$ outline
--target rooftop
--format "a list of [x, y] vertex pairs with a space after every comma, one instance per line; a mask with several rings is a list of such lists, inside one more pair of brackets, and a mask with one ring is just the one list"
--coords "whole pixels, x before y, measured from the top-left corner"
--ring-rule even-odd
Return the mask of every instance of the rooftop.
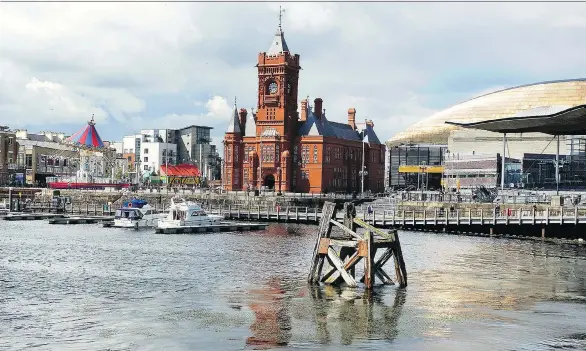
[[582, 135], [586, 134], [586, 105], [581, 105], [570, 107], [563, 105], [554, 105], [552, 106], [542, 106], [520, 111], [511, 117], [498, 119], [494, 119], [477, 122], [466, 123], [446, 121], [447, 124], [453, 125], [464, 128], [477, 129], [500, 133], [524, 133], [535, 132], [553, 135]]

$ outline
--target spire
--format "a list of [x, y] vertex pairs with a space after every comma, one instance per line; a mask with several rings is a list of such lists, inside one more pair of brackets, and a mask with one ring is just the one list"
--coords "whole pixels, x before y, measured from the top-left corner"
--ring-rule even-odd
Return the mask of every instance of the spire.
[[232, 116], [227, 129], [226, 133], [241, 133], [241, 131], [239, 117], [238, 110], [236, 104], [237, 100], [235, 96], [234, 103], [234, 108]]
[[286, 11], [280, 5], [279, 10], [279, 23], [277, 32], [276, 32], [271, 45], [266, 54], [272, 55], [276, 55], [285, 52], [289, 52], [289, 50], [284, 37], [284, 33], [282, 30], [282, 21], [283, 13]]
[[252, 136], [256, 136], [256, 125], [254, 117], [254, 113], [251, 108], [251, 112], [247, 119], [245, 126], [245, 136], [249, 137]]

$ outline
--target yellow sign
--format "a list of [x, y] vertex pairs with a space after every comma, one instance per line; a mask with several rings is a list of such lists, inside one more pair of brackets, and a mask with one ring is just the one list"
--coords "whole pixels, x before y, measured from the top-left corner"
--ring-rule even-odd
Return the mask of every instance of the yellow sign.
[[404, 165], [399, 167], [399, 173], [435, 173], [439, 174], [443, 173], [445, 167], [441, 166], [426, 166], [408, 165]]
[[200, 184], [200, 178], [198, 177], [184, 177], [168, 176], [164, 178], [168, 181], [169, 184], [176, 185], [196, 185]]

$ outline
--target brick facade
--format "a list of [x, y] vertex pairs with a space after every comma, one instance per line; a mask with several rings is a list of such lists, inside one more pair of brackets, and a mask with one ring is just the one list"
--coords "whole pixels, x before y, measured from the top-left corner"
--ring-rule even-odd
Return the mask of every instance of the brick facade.
[[290, 53], [284, 39], [283, 33], [279, 27], [270, 50], [259, 54], [257, 63], [258, 75], [257, 109], [249, 114], [246, 109], [239, 109], [235, 106], [224, 140], [224, 155], [223, 180], [224, 188], [228, 190], [260, 189], [261, 185], [282, 192], [361, 192], [361, 179], [360, 174], [363, 150], [363, 135], [368, 143], [364, 143], [365, 167], [368, 173], [365, 177], [364, 189], [379, 192], [384, 190], [384, 169], [385, 145], [380, 143], [374, 131], [374, 124], [371, 120], [356, 124], [356, 111], [353, 107], [348, 110], [348, 124], [327, 121], [322, 98], [316, 98], [312, 109], [307, 99], [301, 101], [301, 108], [297, 109], [300, 55]]

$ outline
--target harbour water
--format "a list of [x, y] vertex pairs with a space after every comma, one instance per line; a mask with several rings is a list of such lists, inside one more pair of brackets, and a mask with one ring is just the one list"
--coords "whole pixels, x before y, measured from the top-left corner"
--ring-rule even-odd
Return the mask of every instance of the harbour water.
[[471, 237], [426, 233], [400, 232], [410, 285], [403, 291], [392, 286], [379, 287], [370, 294], [361, 289], [309, 288], [305, 282], [317, 226], [273, 224], [265, 231], [242, 233], [221, 233], [198, 235], [156, 235], [149, 231], [140, 232], [102, 228], [96, 225], [51, 226], [42, 221], [4, 222], [0, 223], [0, 350], [226, 350], [267, 349], [379, 350], [537, 350], [586, 349], [586, 248], [525, 241]]

